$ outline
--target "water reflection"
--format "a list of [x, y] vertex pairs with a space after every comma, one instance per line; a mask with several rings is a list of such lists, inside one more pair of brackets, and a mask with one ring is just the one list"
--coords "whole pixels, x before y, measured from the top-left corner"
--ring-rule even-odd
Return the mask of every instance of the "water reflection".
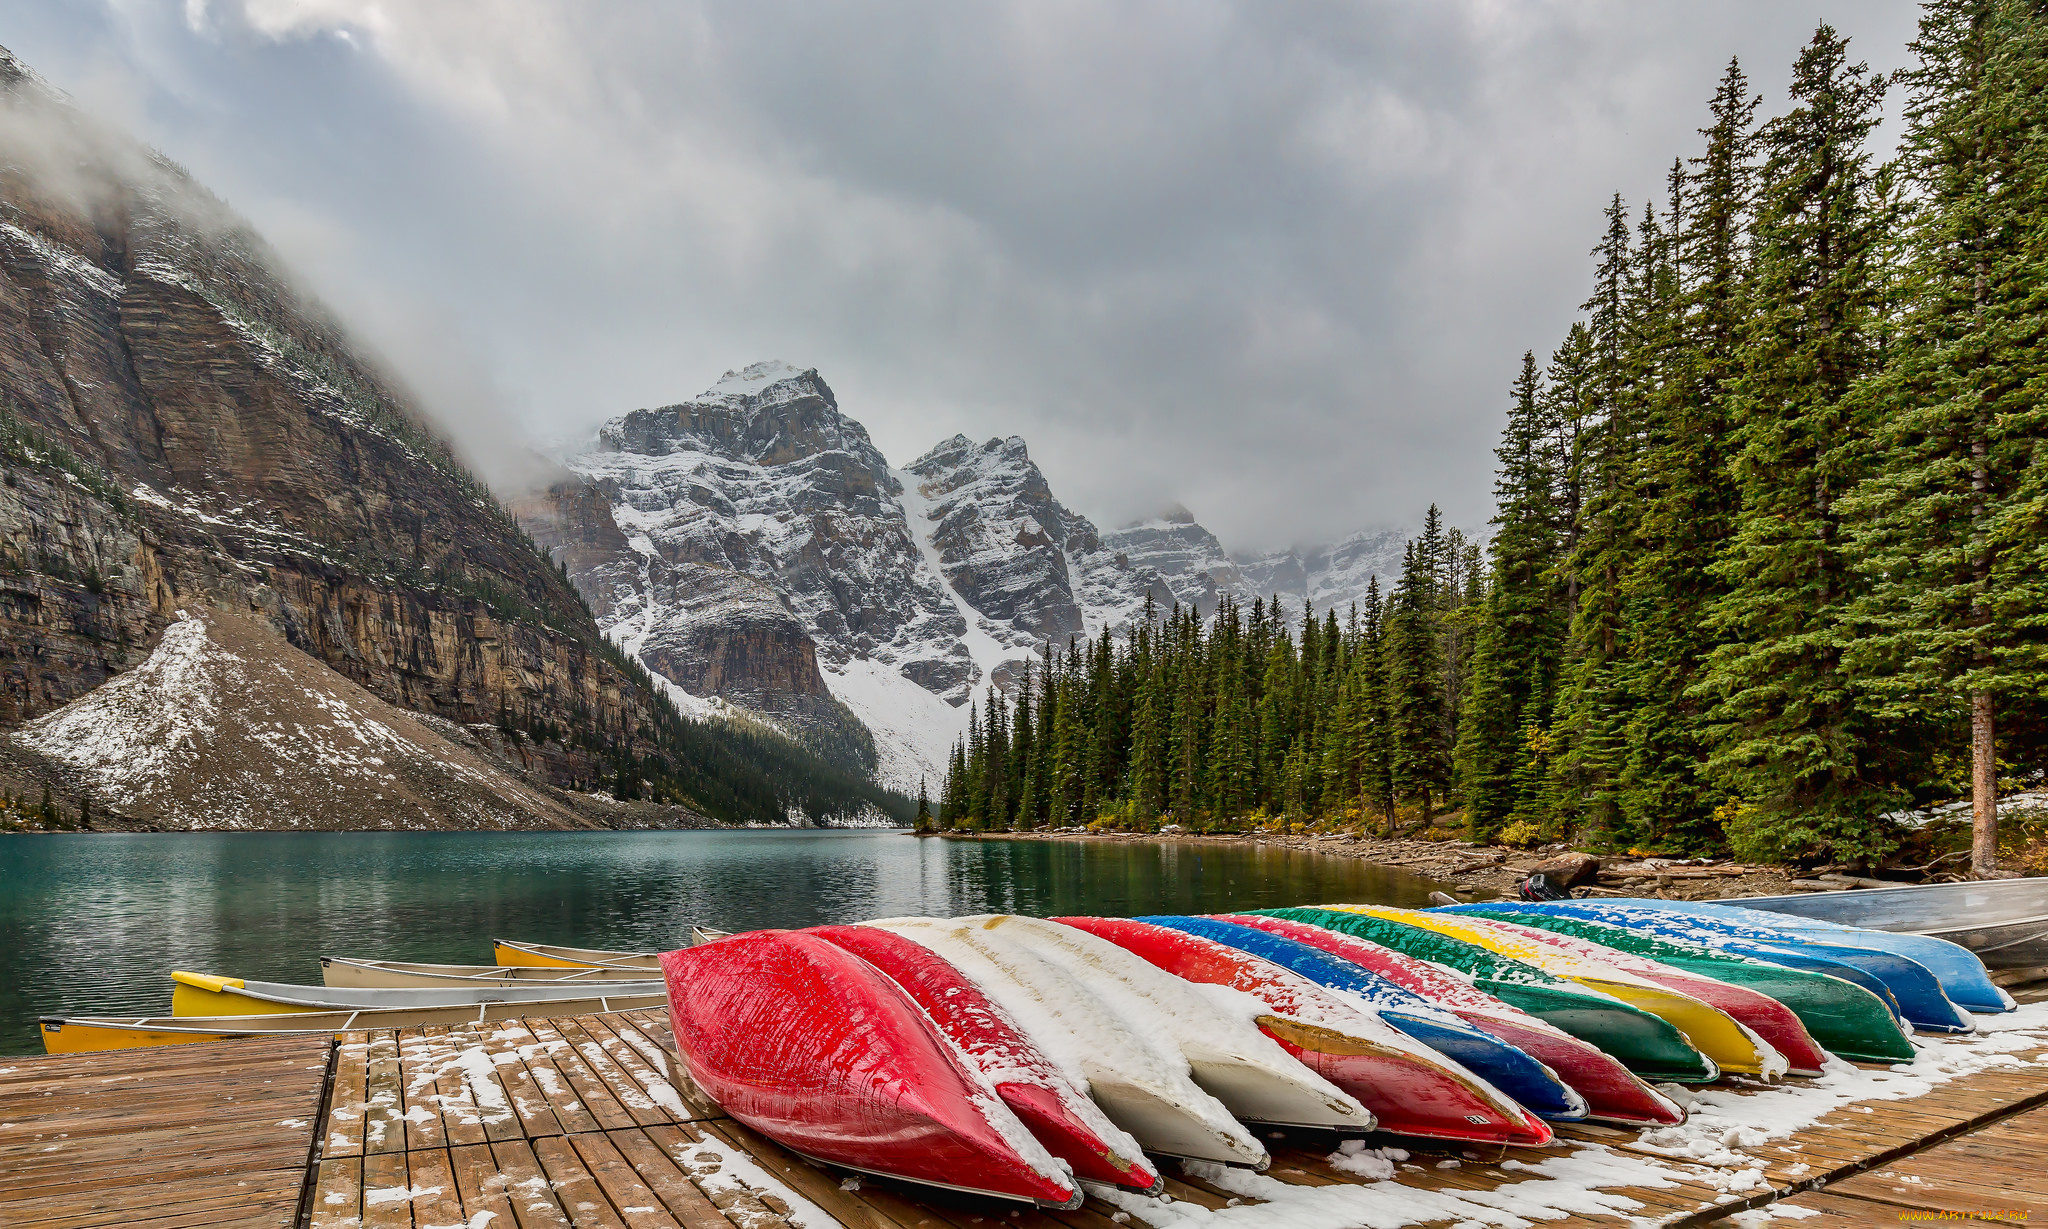
[[168, 1011], [168, 969], [180, 968], [275, 981], [317, 982], [322, 953], [459, 963], [487, 961], [492, 937], [522, 937], [586, 946], [648, 949], [671, 945], [692, 922], [728, 929], [808, 925], [910, 914], [1200, 912], [1335, 900], [1422, 904], [1433, 883], [1405, 872], [1286, 849], [1151, 843], [952, 842], [873, 832], [435, 833], [41, 835], [0, 841], [0, 1055], [38, 1050], [35, 1016], [52, 1012], [152, 1014]]

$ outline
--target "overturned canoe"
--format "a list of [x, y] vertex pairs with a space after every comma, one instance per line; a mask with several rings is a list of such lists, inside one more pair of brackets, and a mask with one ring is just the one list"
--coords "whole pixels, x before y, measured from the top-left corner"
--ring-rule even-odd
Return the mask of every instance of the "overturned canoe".
[[318, 1011], [244, 1016], [123, 1018], [88, 1016], [43, 1017], [40, 1023], [46, 1053], [73, 1053], [266, 1036], [336, 1034], [344, 1031], [496, 1022], [536, 1015], [569, 1016], [660, 1006], [660, 996], [596, 997], [547, 1001], [545, 1005], [497, 1002], [466, 1006]]
[[1540, 1061], [1586, 1101], [1589, 1119], [1634, 1126], [1678, 1124], [1686, 1118], [1683, 1109], [1635, 1076], [1615, 1058], [1594, 1045], [1481, 990], [1439, 966], [1356, 936], [1281, 918], [1247, 914], [1213, 915], [1217, 919], [1286, 937], [1372, 971]]
[[1844, 892], [1801, 893], [1793, 896], [1736, 898], [1725, 904], [1883, 932], [1924, 935], [1962, 945], [1990, 969], [2016, 969], [2048, 965], [2048, 877], [1870, 888]]
[[1236, 1121], [1223, 1104], [1194, 1081], [1187, 1058], [1170, 1040], [1141, 1034], [1124, 1016], [1066, 969], [1024, 946], [957, 919], [901, 918], [864, 923], [902, 936], [934, 951], [1007, 1011], [1047, 1055], [1080, 1080], [1113, 1121], [1137, 1140], [1146, 1152], [1262, 1168], [1271, 1160], [1261, 1143]]
[[1333, 906], [1435, 931], [1539, 967], [1549, 973], [1609, 995], [1669, 1021], [1695, 1047], [1722, 1070], [1773, 1079], [1784, 1074], [1787, 1060], [1731, 1017], [1690, 995], [1672, 991], [1599, 959], [1562, 951], [1550, 945], [1507, 933], [1481, 920], [1385, 906]]
[[513, 985], [557, 984], [606, 986], [621, 982], [659, 982], [657, 971], [640, 968], [560, 967], [444, 964], [372, 960], [322, 956], [323, 985], [340, 989], [389, 989], [508, 984]]
[[1903, 956], [1929, 969], [1950, 1001], [1970, 1011], [1994, 1014], [2014, 1010], [2016, 1003], [2005, 991], [1992, 982], [1984, 962], [1967, 947], [1944, 938], [1916, 933], [1894, 933], [1830, 921], [1744, 907], [1741, 900], [1705, 902], [1619, 898], [1613, 903], [1633, 903], [1796, 933], [1812, 933], [1825, 942]]
[[1239, 1120], [1277, 1125], [1346, 1130], [1371, 1130], [1375, 1118], [1355, 1097], [1289, 1053], [1289, 1049], [1259, 1027], [1255, 1003], [1242, 999], [1223, 1002], [1107, 940], [1056, 922], [1016, 915], [987, 915], [962, 919], [1021, 945], [1062, 966], [1126, 1016], [1179, 1046], [1197, 1083], [1215, 1095]]
[[1705, 1003], [1730, 1017], [1783, 1057], [1793, 1074], [1819, 1076], [1828, 1056], [1788, 1006], [1743, 986], [1664, 964], [1633, 951], [1525, 925], [1498, 915], [1465, 915], [1468, 922], [1500, 931], [1504, 936], [1549, 947], [1567, 955], [1593, 960]]
[[1831, 974], [1772, 963], [1728, 951], [1661, 937], [1589, 919], [1527, 910], [1512, 902], [1459, 907], [1444, 910], [1486, 917], [1497, 917], [1555, 933], [1583, 938], [1614, 949], [1636, 953], [1660, 963], [1746, 987], [1779, 1002], [1795, 1013], [1816, 1042], [1827, 1050], [1852, 1060], [1889, 1063], [1911, 1061], [1915, 1051], [1889, 1004], [1862, 986]]
[[[1062, 918], [1057, 920], [1084, 929], [1187, 981], [1239, 990], [1258, 1001], [1258, 1024], [1299, 1059], [1356, 1096], [1373, 1111], [1381, 1130], [1429, 1138], [1534, 1146], [1546, 1145], [1552, 1133], [1522, 1104], [1483, 1075], [1399, 1028], [1369, 1007], [1280, 964], [1198, 932], [1153, 919]], [[1442, 1022], [1418, 1015], [1439, 1036], [1467, 1042], [1466, 1033], [1487, 1044], [1462, 1046], [1512, 1076], [1528, 1076], [1531, 1094], [1582, 1118], [1584, 1106], [1552, 1078], [1544, 1088], [1540, 1065], [1518, 1053], [1519, 1067], [1505, 1052], [1509, 1048], [1450, 1017]], [[1199, 927], [1202, 919], [1178, 919]]]
[[[1321, 1013], [1342, 1018], [1344, 1006], [1361, 1009], [1366, 1018], [1397, 1030], [1485, 1081], [1484, 1092], [1498, 1091], [1520, 1107], [1543, 1117], [1568, 1122], [1586, 1117], [1587, 1104], [1544, 1065], [1523, 1052], [1362, 967], [1296, 941], [1256, 929], [1200, 917], [1156, 916], [1134, 919], [1185, 935], [1184, 953], [1168, 948], [1163, 957], [1132, 947], [1176, 974], [1196, 981], [1228, 976], [1232, 985], [1266, 1000], [1278, 1010], [1294, 998], [1305, 999]], [[1413, 1098], [1389, 1086], [1383, 1096], [1412, 1115]], [[1398, 1130], [1369, 1096], [1359, 1093], [1381, 1118], [1383, 1129]], [[1461, 1128], [1470, 1109], [1451, 1107], [1445, 1115], [1455, 1115], [1454, 1129]], [[1229, 961], [1203, 949], [1209, 943], [1230, 949]], [[1335, 993], [1336, 1011], [1319, 1002]]]
[[1667, 1020], [1584, 985], [1554, 976], [1537, 967], [1438, 932], [1365, 913], [1336, 909], [1309, 907], [1259, 911], [1261, 915], [1308, 923], [1376, 942], [1400, 952], [1454, 968], [1473, 977], [1480, 989], [1607, 1051], [1637, 1076], [1683, 1083], [1707, 1083], [1719, 1078], [1719, 1068]]
[[583, 969], [588, 968], [626, 968], [659, 971], [658, 953], [591, 949], [503, 940], [494, 940], [494, 959], [500, 966]]
[[935, 1030], [915, 1002], [892, 980], [857, 956], [817, 936], [781, 931], [760, 931], [721, 942], [667, 953], [661, 957], [678, 1051], [696, 1083], [734, 1119], [805, 1156], [833, 1165], [954, 1190], [1057, 1207], [1078, 1207], [1082, 1199], [1065, 1170]]
[[[444, 988], [350, 989], [245, 980], [181, 971], [173, 971], [172, 1013], [174, 1017], [263, 1015], [332, 1011], [439, 1008], [494, 1003], [552, 1004], [567, 1000], [590, 999], [594, 989], [618, 1005], [612, 1010], [664, 1006], [665, 989], [659, 980], [592, 985], [585, 983], [460, 985]], [[551, 1014], [537, 1008], [529, 1014]]]
[[1892, 953], [1848, 946], [1823, 939], [1814, 932], [1797, 932], [1663, 908], [1661, 902], [1613, 903], [1606, 899], [1529, 903], [1529, 910], [1584, 917], [1664, 937], [1726, 949], [1774, 962], [1789, 961], [1802, 968], [1809, 960], [1820, 959], [1857, 968], [1883, 983], [1906, 1020], [1916, 1027], [1939, 1032], [1972, 1032], [1975, 1026], [1968, 1016], [1948, 998], [1932, 972], [1915, 961]]
[[1143, 1155], [1141, 1147], [1088, 1098], [1086, 1089], [1043, 1053], [1001, 1007], [935, 952], [899, 935], [873, 927], [824, 925], [801, 932], [818, 936], [857, 955], [889, 977], [923, 1009], [935, 1027], [982, 1073], [1003, 1101], [1052, 1154], [1068, 1164], [1079, 1177], [1156, 1195], [1164, 1181]]

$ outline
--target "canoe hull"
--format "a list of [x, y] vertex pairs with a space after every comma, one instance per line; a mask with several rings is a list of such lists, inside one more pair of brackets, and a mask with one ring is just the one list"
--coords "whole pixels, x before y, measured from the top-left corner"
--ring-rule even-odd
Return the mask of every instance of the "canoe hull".
[[322, 984], [335, 989], [425, 989], [453, 986], [529, 986], [553, 983], [588, 986], [597, 989], [621, 982], [660, 983], [655, 970], [609, 968], [431, 964], [322, 957]]
[[1589, 1119], [1628, 1125], [1674, 1125], [1685, 1120], [1684, 1110], [1633, 1075], [1611, 1055], [1449, 975], [1435, 966], [1367, 940], [1301, 922], [1252, 914], [1228, 914], [1216, 918], [1287, 937], [1371, 969], [1544, 1063], [1587, 1102]]
[[1921, 934], [1955, 943], [1971, 951], [1991, 970], [2048, 965], [2048, 877], [1904, 886], [1729, 900], [1729, 905], [1886, 932]]
[[662, 954], [672, 1024], [683, 1060], [700, 1087], [738, 1121], [800, 1153], [833, 1164], [950, 1189], [1059, 1207], [1078, 1206], [1078, 1193], [986, 1084], [965, 1066], [900, 986], [860, 958], [816, 936], [764, 930], [711, 945]]

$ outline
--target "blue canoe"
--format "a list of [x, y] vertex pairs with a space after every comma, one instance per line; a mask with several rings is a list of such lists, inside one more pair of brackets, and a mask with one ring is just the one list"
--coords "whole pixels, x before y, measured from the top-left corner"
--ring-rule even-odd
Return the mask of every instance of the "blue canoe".
[[1643, 904], [1689, 914], [1727, 918], [1742, 924], [1798, 933], [1816, 933], [1824, 942], [1902, 955], [1926, 967], [1939, 982], [1947, 998], [1971, 1012], [2000, 1013], [2016, 1009], [2013, 999], [1992, 982], [1981, 959], [1962, 945], [1931, 936], [1872, 930], [1823, 920], [1742, 907], [1740, 900], [1717, 902], [1661, 901], [1616, 897], [1615, 903]]
[[[1704, 944], [1792, 967], [1811, 968], [1815, 956], [1855, 967], [1880, 980], [1896, 1002], [1904, 1019], [1916, 1027], [1938, 1032], [1967, 1033], [1976, 1028], [1970, 1017], [1948, 998], [1932, 972], [1914, 960], [1888, 952], [1824, 941], [1816, 933], [1755, 926], [1706, 914], [1695, 914], [1663, 908], [1670, 902], [1616, 898], [1518, 904], [1518, 908], [1587, 918], [1678, 940]], [[1444, 906], [1444, 912], [1474, 912], [1464, 906]]]
[[1431, 1004], [1427, 1000], [1361, 966], [1283, 936], [1214, 919], [1175, 915], [1139, 917], [1134, 920], [1196, 935], [1275, 963], [1319, 984], [1361, 997], [1385, 1023], [1461, 1064], [1534, 1113], [1549, 1120], [1576, 1121], [1588, 1116], [1587, 1101], [1540, 1061]]

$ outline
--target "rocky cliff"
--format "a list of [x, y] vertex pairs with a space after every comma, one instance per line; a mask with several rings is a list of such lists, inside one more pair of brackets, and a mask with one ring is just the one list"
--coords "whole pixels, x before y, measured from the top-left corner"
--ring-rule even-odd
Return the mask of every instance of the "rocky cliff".
[[[581, 787], [661, 758], [672, 715], [650, 683], [602, 639], [581, 598], [562, 573], [429, 429], [403, 389], [363, 355], [319, 306], [294, 290], [265, 242], [171, 161], [91, 122], [10, 55], [0, 50], [0, 621], [0, 728], [21, 724], [83, 695], [144, 660], [180, 607], [252, 613], [292, 645], [389, 704], [459, 723], [490, 722], [544, 732], [555, 744], [537, 761], [554, 784]], [[575, 534], [592, 535], [610, 515], [602, 501], [566, 518]], [[596, 535], [587, 548], [616, 559], [620, 543]]]

